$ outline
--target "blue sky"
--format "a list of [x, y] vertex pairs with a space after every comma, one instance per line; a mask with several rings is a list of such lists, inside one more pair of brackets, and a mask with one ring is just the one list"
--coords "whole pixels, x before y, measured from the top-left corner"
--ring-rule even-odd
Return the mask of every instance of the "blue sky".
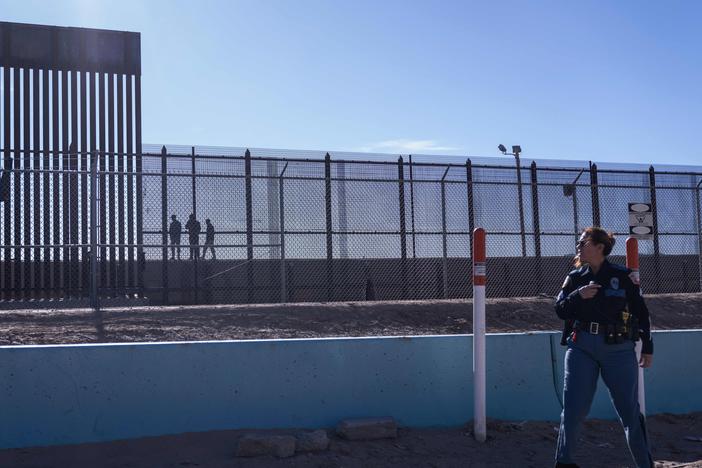
[[483, 1], [250, 1], [76, 0], [70, 1], [0, 0], [0, 20], [45, 24], [137, 31], [142, 33], [144, 143], [384, 152], [444, 155], [499, 156], [495, 146], [521, 144], [524, 157], [663, 164], [702, 164], [700, 141], [702, 126], [702, 1]]

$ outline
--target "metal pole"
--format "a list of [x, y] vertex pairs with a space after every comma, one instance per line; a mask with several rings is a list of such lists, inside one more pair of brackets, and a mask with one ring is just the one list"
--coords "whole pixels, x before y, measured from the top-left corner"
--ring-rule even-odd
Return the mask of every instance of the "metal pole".
[[655, 170], [652, 164], [649, 168], [649, 177], [650, 191], [651, 207], [653, 218], [653, 236], [654, 258], [654, 275], [655, 281], [654, 292], [659, 293], [661, 292], [660, 264], [660, 249], [658, 228], [657, 209], [656, 193]]
[[590, 176], [591, 192], [592, 208], [592, 212], [593, 226], [601, 226], [600, 215], [598, 184], [597, 165], [590, 162]]
[[[191, 169], [192, 191], [192, 203], [194, 218], [197, 221], [196, 182], [196, 173], [195, 152], [195, 148], [191, 146]], [[199, 279], [198, 265], [199, 247], [199, 243], [194, 246], [194, 251], [192, 251], [194, 263], [194, 279], [193, 283], [194, 293], [194, 302], [199, 303], [199, 289], [198, 285]]]
[[531, 179], [532, 211], [534, 239], [534, 248], [536, 271], [536, 279], [538, 290], [534, 292], [538, 293], [542, 292], [542, 270], [541, 251], [540, 220], [538, 194], [538, 172], [536, 163], [533, 160], [530, 167]]
[[700, 211], [700, 186], [702, 183], [702, 178], [697, 184], [695, 191], [696, 191], [696, 203], [697, 225], [698, 247], [698, 266], [699, 282], [700, 292], [702, 292], [702, 215]]
[[404, 165], [402, 155], [398, 159], [398, 187], [399, 207], [400, 229], [401, 269], [402, 295], [402, 299], [408, 299], [407, 276], [407, 256], [406, 233], [406, 224], [404, 180]]
[[[168, 191], [167, 172], [167, 149], [163, 145], [161, 152], [161, 200], [162, 222], [162, 243], [163, 247], [162, 252], [162, 301], [165, 306], [169, 303], [169, 294], [168, 263], [168, 199], [167, 195]], [[180, 243], [178, 246], [178, 258], [180, 261]], [[178, 237], [182, 234], [178, 232]]]
[[337, 172], [339, 180], [337, 188], [339, 223], [339, 254], [340, 258], [348, 258], [348, 236], [345, 231], [348, 231], [347, 208], [346, 185], [345, 179], [346, 179], [345, 163], [338, 163], [337, 168]]
[[252, 185], [252, 177], [251, 154], [248, 148], [245, 153], [245, 199], [247, 243], [247, 262], [246, 266], [247, 276], [247, 303], [253, 303], [253, 274], [252, 263], [254, 255], [253, 246], [253, 230]]
[[469, 233], [470, 251], [472, 256], [474, 241], [474, 199], [472, 169], [472, 163], [470, 159], [466, 159], [466, 174], [467, 196], [467, 208], [469, 228]]
[[445, 178], [450, 168], [450, 166], [446, 168], [441, 180], [441, 193], [442, 215], [442, 249], [443, 247], [442, 256], [442, 272], [443, 294], [444, 299], [448, 299], [447, 259], [447, 238], [446, 215], [446, 207], [445, 184]]
[[576, 244], [579, 238], [578, 225], [578, 220], [577, 197], [577, 187], [574, 183], [573, 186], [573, 191], [572, 196], [573, 204], [574, 226], [574, 231], [576, 242]]
[[479, 442], [486, 442], [486, 358], [485, 335], [485, 308], [486, 262], [485, 233], [484, 229], [478, 227], [474, 232], [474, 249], [472, 253], [473, 287], [473, 383], [474, 434], [475, 439]]
[[90, 286], [91, 307], [98, 308], [97, 281], [97, 228], [97, 193], [98, 189], [97, 178], [97, 153], [92, 152], [91, 169], [90, 198], [90, 242], [91, 246], [90, 251], [90, 277], [91, 279]]
[[575, 242], [577, 243], [579, 236], [579, 223], [577, 203], [577, 182], [582, 175], [586, 169], [582, 168], [572, 183], [563, 185], [564, 195], [572, 197], [573, 203], [574, 234], [575, 238]]
[[285, 254], [285, 235], [284, 212], [284, 174], [288, 166], [287, 161], [279, 177], [279, 213], [280, 219], [279, 223], [280, 231], [280, 276], [281, 280], [280, 287], [281, 304], [287, 302], [287, 286]]
[[411, 216], [412, 238], [412, 248], [413, 258], [416, 258], [416, 244], [415, 221], [414, 194], [413, 187], [413, 169], [412, 156], [410, 153], [409, 158], [410, 184], [410, 194]]
[[659, 255], [659, 240], [657, 220], [656, 186], [655, 177], [655, 170], [652, 164], [649, 168], [649, 184], [651, 201], [651, 205], [653, 217], [653, 233], [654, 255], [657, 258]]
[[[636, 276], [634, 282], [638, 286], [640, 277], [639, 268], [639, 263], [638, 242], [636, 238], [629, 237], [626, 241], [626, 267], [632, 270], [632, 274]], [[644, 369], [640, 367], [638, 369], [638, 394], [637, 394], [641, 415], [645, 416], [646, 412], [644, 378]], [[637, 340], [635, 346], [636, 360], [637, 362], [641, 358], [642, 344], [642, 340]], [[638, 292], [641, 293], [640, 289]]]
[[518, 197], [519, 207], [520, 229], [521, 236], [522, 256], [525, 257], [526, 255], [526, 249], [525, 228], [523, 206], [522, 184], [521, 175], [521, 170], [519, 152], [515, 152], [514, 155], [516, 160], [517, 176]]
[[327, 260], [326, 265], [327, 274], [326, 278], [327, 288], [327, 301], [331, 301], [333, 298], [333, 261], [332, 210], [331, 158], [329, 153], [326, 153], [325, 158], [325, 203], [326, 225], [326, 256]]

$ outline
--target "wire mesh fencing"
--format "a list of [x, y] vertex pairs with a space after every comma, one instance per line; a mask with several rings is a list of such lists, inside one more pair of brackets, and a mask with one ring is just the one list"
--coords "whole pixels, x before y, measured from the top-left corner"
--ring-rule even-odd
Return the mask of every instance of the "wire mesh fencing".
[[413, 161], [410, 155], [393, 161], [362, 160], [314, 153], [275, 153], [265, 150], [146, 146], [141, 153], [104, 152], [42, 153], [36, 161], [5, 152], [1, 184], [0, 281], [3, 302], [58, 300], [95, 303], [183, 304], [442, 299], [467, 298], [472, 295], [471, 249], [473, 228], [482, 227], [487, 231], [487, 297], [554, 296], [569, 269], [580, 229], [595, 224], [614, 232], [618, 239], [612, 260], [623, 262], [624, 240], [629, 234], [628, 202], [651, 203], [654, 219], [653, 234], [640, 242], [642, 282], [646, 293], [700, 292], [700, 184], [702, 173], [605, 169], [589, 164], [579, 167], [520, 166], [494, 165], [481, 163], [443, 164]]
[[[521, 169], [521, 207], [515, 167], [480, 164], [444, 164], [416, 163], [401, 157], [395, 162], [334, 159], [317, 154], [283, 158], [264, 151], [233, 150], [228, 154], [184, 148], [167, 148], [166, 152], [145, 154], [145, 165], [157, 171], [145, 185], [145, 234], [165, 245], [174, 241], [163, 233], [171, 231], [173, 214], [184, 226], [191, 213], [202, 224], [203, 218], [215, 227], [217, 259], [200, 256], [188, 261], [146, 262], [152, 268], [161, 267], [161, 275], [148, 273], [147, 278], [158, 278], [162, 284], [145, 284], [147, 290], [161, 289], [163, 302], [276, 302], [469, 298], [472, 294], [470, 254], [473, 228], [480, 226], [488, 231], [488, 297], [554, 295], [569, 269], [580, 229], [601, 224], [620, 238], [612, 260], [623, 261], [624, 238], [629, 235], [628, 202], [653, 203], [657, 227], [651, 239], [641, 241], [643, 280], [649, 293], [700, 291], [699, 268], [699, 173], [657, 173], [650, 171], [598, 170], [595, 165], [578, 168], [539, 167], [534, 163]], [[154, 260], [168, 256], [170, 252], [151, 251]]]
[[97, 291], [105, 298], [144, 297], [139, 285], [143, 283], [143, 259], [141, 237], [141, 185], [136, 154], [122, 154], [103, 152], [77, 152], [72, 145], [67, 151], [5, 150], [0, 181], [0, 266], [0, 285], [1, 309], [21, 306], [42, 307], [88, 306], [95, 303]]

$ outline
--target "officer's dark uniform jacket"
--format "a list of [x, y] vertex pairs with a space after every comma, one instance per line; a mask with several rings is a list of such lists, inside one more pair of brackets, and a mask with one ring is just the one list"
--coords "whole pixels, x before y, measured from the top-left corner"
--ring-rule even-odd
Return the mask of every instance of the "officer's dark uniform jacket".
[[[636, 339], [637, 334], [642, 341], [642, 354], [653, 354], [653, 345], [651, 337], [649, 312], [641, 295], [639, 286], [630, 279], [631, 270], [625, 267], [610, 263], [605, 259], [597, 274], [593, 274], [589, 266], [584, 266], [569, 273], [557, 298], [555, 309], [558, 316], [566, 322], [563, 333], [562, 344], [566, 344], [565, 339], [574, 330], [596, 330], [601, 333], [624, 331], [624, 339]], [[578, 288], [585, 286], [594, 281], [602, 287], [592, 299], [584, 299], [579, 295]], [[624, 320], [628, 313], [628, 320]]]

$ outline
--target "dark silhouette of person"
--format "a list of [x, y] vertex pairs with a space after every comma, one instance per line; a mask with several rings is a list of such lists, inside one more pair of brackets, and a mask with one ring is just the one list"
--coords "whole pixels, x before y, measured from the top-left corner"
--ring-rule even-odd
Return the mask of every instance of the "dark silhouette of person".
[[188, 231], [190, 250], [189, 259], [193, 259], [193, 255], [196, 259], [200, 257], [199, 256], [199, 235], [201, 231], [201, 225], [199, 221], [197, 221], [194, 214], [191, 214], [185, 226], [187, 233]]
[[171, 246], [171, 259], [175, 261], [175, 252], [177, 248], [177, 256], [179, 261], [181, 258], [181, 246], [180, 248], [181, 241], [182, 227], [181, 223], [177, 219], [176, 215], [174, 213], [171, 217], [171, 223], [169, 227], [169, 234]]
[[208, 248], [211, 250], [212, 255], [212, 259], [215, 260], [216, 256], [214, 248], [214, 241], [215, 229], [208, 217], [206, 220], [206, 237], [202, 255], [203, 261], [205, 258], [205, 254]]
[[9, 203], [10, 187], [10, 172], [9, 170], [12, 166], [12, 159], [10, 159], [10, 163], [7, 168], [8, 170], [1, 171], [0, 180], [0, 202], [4, 202]]

